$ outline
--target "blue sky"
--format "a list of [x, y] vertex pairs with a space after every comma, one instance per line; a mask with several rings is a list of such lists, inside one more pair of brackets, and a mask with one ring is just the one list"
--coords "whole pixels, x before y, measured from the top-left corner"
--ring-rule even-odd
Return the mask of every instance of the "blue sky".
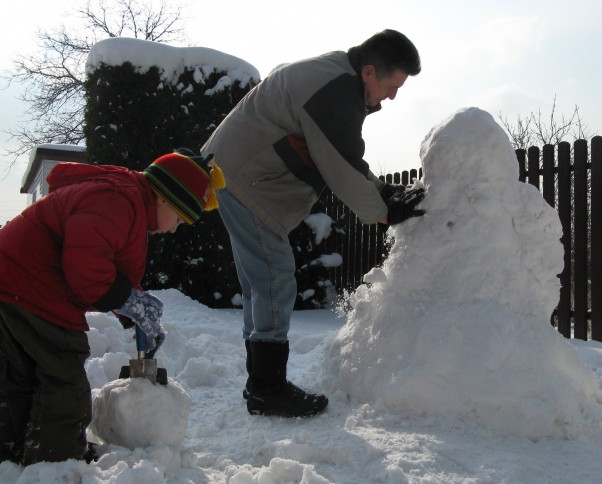
[[[602, 16], [602, 3], [592, 0], [581, 0], [570, 2], [529, 0], [515, 1], [434, 0], [423, 2], [396, 0], [357, 1], [353, 0], [308, 0], [301, 2], [274, 0], [250, 2], [239, 0], [222, 0], [208, 3], [190, 1], [183, 11], [186, 17], [186, 33], [190, 44], [216, 49], [240, 57], [254, 65], [264, 77], [276, 65], [334, 50], [345, 50], [384, 28], [393, 28], [406, 34], [416, 45], [422, 55], [423, 72], [408, 81], [394, 101], [385, 101], [382, 111], [368, 118], [363, 128], [367, 147], [365, 158], [376, 174], [420, 167], [419, 145], [430, 129], [462, 107], [475, 106], [488, 111], [497, 118], [500, 113], [511, 120], [539, 109], [547, 116], [556, 95], [558, 113], [570, 114], [576, 104], [591, 134], [602, 133], [602, 67], [598, 59], [602, 38], [599, 20]], [[0, 70], [5, 71], [18, 54], [28, 55], [36, 51], [35, 28], [51, 29], [74, 20], [66, 15], [74, 8], [65, 0], [50, 2], [23, 0], [4, 9], [0, 24]], [[28, 158], [20, 159], [7, 174], [10, 159], [0, 153], [0, 224], [25, 207], [26, 197], [19, 194], [20, 183]], [[19, 86], [0, 90], [0, 129], [14, 128], [25, 108], [16, 99]], [[6, 136], [0, 133], [0, 148], [9, 145]], [[86, 5], [83, 1], [71, 1], [71, 5]]]

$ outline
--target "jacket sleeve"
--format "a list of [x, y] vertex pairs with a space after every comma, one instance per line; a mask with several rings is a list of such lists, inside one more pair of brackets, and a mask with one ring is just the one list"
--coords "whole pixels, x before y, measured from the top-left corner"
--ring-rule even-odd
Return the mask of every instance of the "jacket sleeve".
[[132, 291], [132, 286], [125, 276], [118, 272], [117, 271], [114, 283], [109, 288], [107, 292], [91, 305], [99, 312], [107, 312], [121, 307], [128, 299]]
[[128, 198], [114, 191], [101, 191], [94, 193], [82, 200], [66, 218], [64, 225], [64, 239], [61, 257], [63, 273], [72, 291], [83, 303], [103, 312], [119, 308], [131, 294], [131, 283], [119, 272], [117, 255], [122, 247], [129, 242], [130, 230], [134, 224], [135, 210]]
[[360, 219], [364, 223], [371, 224], [383, 219], [387, 213], [387, 209], [378, 192], [377, 185], [368, 165], [363, 159], [365, 147], [362, 135], [362, 127], [365, 116], [365, 107], [359, 90], [357, 77], [349, 75], [342, 75], [332, 81], [314, 94], [302, 108], [299, 117], [303, 132], [311, 157], [324, 180], [338, 198], [350, 208]]

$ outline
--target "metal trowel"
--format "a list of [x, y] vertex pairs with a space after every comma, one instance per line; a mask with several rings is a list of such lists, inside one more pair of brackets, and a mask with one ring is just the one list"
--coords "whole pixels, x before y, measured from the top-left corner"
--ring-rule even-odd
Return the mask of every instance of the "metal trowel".
[[[153, 357], [156, 350], [148, 351], [147, 335], [135, 324], [135, 334], [137, 353], [137, 359], [129, 359], [129, 366], [122, 366], [119, 376], [119, 378], [146, 378], [154, 384], [158, 383], [164, 385], [168, 384], [167, 372], [165, 368], [157, 368], [157, 360]], [[161, 342], [157, 342], [156, 349]]]

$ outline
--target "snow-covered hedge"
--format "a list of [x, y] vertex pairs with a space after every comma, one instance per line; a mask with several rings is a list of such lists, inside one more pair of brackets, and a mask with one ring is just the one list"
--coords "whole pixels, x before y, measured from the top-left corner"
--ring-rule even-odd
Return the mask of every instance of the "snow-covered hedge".
[[[87, 63], [85, 126], [86, 141], [89, 158], [94, 164], [115, 164], [141, 171], [157, 157], [180, 147], [187, 147], [197, 153], [213, 131], [242, 97], [260, 80], [255, 68], [241, 59], [206, 48], [179, 48], [136, 39], [115, 38], [101, 41], [92, 48]], [[210, 307], [233, 307], [240, 302], [240, 290], [227, 233], [217, 212], [209, 212], [192, 227], [181, 226], [176, 234], [151, 235], [147, 271], [143, 283], [147, 289], [176, 288], [188, 296]], [[333, 263], [333, 258], [324, 259], [316, 240], [315, 221], [312, 226], [303, 223], [290, 235], [298, 265], [297, 276], [299, 291], [296, 308], [321, 308], [334, 292], [327, 277], [328, 265]]]

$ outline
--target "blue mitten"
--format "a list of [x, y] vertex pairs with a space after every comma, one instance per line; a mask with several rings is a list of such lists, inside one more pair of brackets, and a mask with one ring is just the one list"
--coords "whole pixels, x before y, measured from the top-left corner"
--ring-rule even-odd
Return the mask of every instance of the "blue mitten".
[[148, 345], [150, 350], [154, 348], [156, 344], [155, 340], [158, 334], [162, 332], [160, 320], [163, 314], [163, 302], [150, 292], [146, 292], [136, 289], [132, 289], [131, 295], [121, 308], [114, 312], [130, 318], [147, 336]]

